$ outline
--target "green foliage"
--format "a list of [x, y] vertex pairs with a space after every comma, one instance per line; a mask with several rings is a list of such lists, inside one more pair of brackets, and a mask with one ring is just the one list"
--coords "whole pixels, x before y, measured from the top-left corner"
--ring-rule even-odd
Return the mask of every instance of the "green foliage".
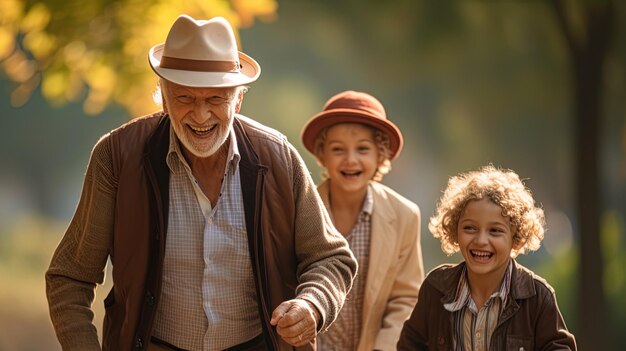
[[573, 247], [568, 250], [560, 252], [556, 255], [538, 264], [534, 271], [548, 282], [555, 290], [559, 307], [570, 330], [577, 330], [578, 326], [577, 321], [577, 316], [578, 308], [576, 308], [576, 302], [578, 298], [578, 278], [576, 272], [580, 260], [578, 253]]
[[603, 281], [604, 283], [604, 290], [607, 297], [609, 309], [609, 324], [611, 327], [611, 331], [616, 343], [622, 345], [626, 342], [626, 335], [624, 335], [622, 328], [626, 323], [626, 301], [624, 298], [626, 295], [626, 272], [624, 268], [626, 264], [626, 227], [624, 222], [626, 218], [616, 210], [611, 210], [604, 214], [602, 221], [601, 241], [605, 268]]

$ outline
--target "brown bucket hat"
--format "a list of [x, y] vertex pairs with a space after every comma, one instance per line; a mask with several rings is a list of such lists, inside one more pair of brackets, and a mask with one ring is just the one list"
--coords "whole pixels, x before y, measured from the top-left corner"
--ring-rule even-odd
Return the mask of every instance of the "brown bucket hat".
[[255, 60], [243, 53], [238, 51], [237, 44], [232, 27], [227, 20], [219, 16], [208, 20], [196, 20], [187, 15], [181, 15], [175, 21], [170, 30], [165, 42], [154, 46], [149, 53], [149, 62], [156, 74], [164, 79], [184, 86], [195, 87], [230, 87], [248, 84], [256, 80], [260, 74], [260, 67]]
[[401, 133], [397, 126], [388, 120], [382, 103], [372, 96], [366, 93], [354, 91], [344, 91], [330, 98], [324, 106], [323, 111], [313, 116], [304, 126], [301, 135], [302, 142], [308, 151], [315, 155], [314, 144], [315, 140], [318, 135], [324, 128], [341, 123], [359, 123], [371, 126], [387, 134], [390, 141], [390, 159], [396, 158], [399, 154], [403, 145], [403, 138]]

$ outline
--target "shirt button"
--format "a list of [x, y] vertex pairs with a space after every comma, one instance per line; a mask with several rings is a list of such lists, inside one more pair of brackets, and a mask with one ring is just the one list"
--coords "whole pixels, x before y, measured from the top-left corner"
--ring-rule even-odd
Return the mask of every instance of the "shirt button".
[[480, 338], [481, 337], [481, 333], [479, 332], [477, 332], [476, 335], [477, 338]]
[[137, 337], [135, 343], [135, 348], [139, 348], [139, 349], [143, 348], [143, 341], [141, 337]]
[[155, 298], [152, 293], [148, 292], [147, 295], [147, 301], [148, 305], [153, 306], [155, 305]]

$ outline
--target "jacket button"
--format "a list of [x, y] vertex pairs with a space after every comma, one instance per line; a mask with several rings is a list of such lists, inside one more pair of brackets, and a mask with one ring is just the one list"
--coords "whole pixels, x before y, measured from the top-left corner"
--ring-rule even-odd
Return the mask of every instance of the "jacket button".
[[139, 349], [143, 348], [143, 341], [141, 337], [137, 337], [135, 343], [135, 348], [139, 348]]
[[155, 303], [155, 299], [154, 295], [150, 292], [149, 291], [146, 295], [148, 305], [153, 306]]

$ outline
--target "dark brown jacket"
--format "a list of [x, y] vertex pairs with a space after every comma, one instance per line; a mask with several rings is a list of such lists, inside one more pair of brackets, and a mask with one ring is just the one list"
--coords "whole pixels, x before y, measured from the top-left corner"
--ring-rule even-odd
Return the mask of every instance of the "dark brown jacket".
[[[106, 311], [102, 346], [104, 350], [141, 350], [148, 346], [159, 301], [167, 229], [169, 170], [166, 164], [170, 123], [166, 115], [159, 113], [126, 124], [102, 138], [94, 148], [78, 209], [52, 260], [46, 276], [48, 298], [53, 324], [64, 350], [81, 350], [94, 349], [95, 331], [88, 313], [96, 284], [101, 283], [106, 257], [110, 256], [113, 268], [113, 287], [105, 300]], [[272, 311], [282, 302], [296, 297], [305, 298], [316, 306], [321, 315], [320, 329], [325, 329], [335, 319], [356, 272], [356, 262], [344, 239], [333, 227], [303, 161], [284, 136], [239, 114], [233, 124], [241, 157], [239, 166], [250, 255], [263, 329], [269, 350], [293, 350], [276, 333], [269, 323]], [[312, 349], [312, 344], [302, 350]]]
[[[492, 337], [489, 350], [525, 350], [576, 350], [575, 338], [567, 329], [556, 302], [555, 292], [547, 282], [526, 268], [514, 262], [510, 293]], [[455, 298], [456, 289], [465, 263], [455, 265], [446, 264], [438, 267], [429, 274], [421, 287], [417, 304], [410, 318], [405, 322], [398, 345], [397, 350], [453, 350], [453, 315], [444, 308], [444, 304], [452, 302]]]

